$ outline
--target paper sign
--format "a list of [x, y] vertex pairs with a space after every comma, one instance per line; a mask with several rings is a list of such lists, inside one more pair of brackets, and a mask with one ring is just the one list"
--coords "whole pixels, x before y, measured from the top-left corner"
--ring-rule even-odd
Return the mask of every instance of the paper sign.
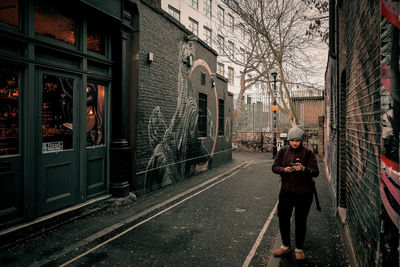
[[57, 141], [59, 142], [53, 142], [43, 143], [42, 146], [42, 153], [47, 153], [57, 151], [62, 151], [63, 149], [63, 142], [61, 141]]

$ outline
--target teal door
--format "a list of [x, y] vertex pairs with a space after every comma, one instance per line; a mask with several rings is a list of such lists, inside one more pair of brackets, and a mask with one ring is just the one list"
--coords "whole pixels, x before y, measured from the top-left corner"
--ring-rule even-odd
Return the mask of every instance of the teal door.
[[54, 211], [69, 206], [79, 203], [81, 198], [80, 196], [81, 186], [79, 171], [80, 141], [79, 135], [80, 129], [80, 106], [79, 96], [82, 90], [79, 88], [80, 80], [78, 76], [43, 71], [39, 71], [38, 76], [38, 88], [37, 92], [38, 100], [39, 125], [38, 129], [39, 133], [38, 162], [38, 211], [39, 215]]
[[0, 63], [0, 225], [7, 222], [22, 218], [24, 214], [23, 182], [22, 167], [23, 152], [22, 145], [22, 123], [21, 96], [22, 94], [20, 85], [21, 77], [21, 70], [8, 64]]
[[107, 165], [107, 146], [106, 142], [107, 130], [107, 111], [107, 83], [102, 83], [98, 81], [89, 81], [86, 86], [86, 106], [85, 110], [86, 132], [86, 182], [86, 194], [87, 198], [92, 198], [102, 194], [106, 193], [107, 189], [107, 171], [106, 173]]

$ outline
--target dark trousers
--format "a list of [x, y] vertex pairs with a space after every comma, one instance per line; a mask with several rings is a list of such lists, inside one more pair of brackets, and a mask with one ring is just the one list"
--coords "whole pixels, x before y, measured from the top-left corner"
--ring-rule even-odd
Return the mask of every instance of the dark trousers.
[[296, 248], [303, 249], [304, 242], [306, 233], [306, 226], [307, 218], [312, 203], [313, 197], [313, 193], [294, 193], [282, 190], [281, 189], [279, 196], [278, 210], [279, 224], [282, 240], [284, 246], [290, 246], [290, 222], [293, 209], [294, 207], [295, 211], [295, 234]]

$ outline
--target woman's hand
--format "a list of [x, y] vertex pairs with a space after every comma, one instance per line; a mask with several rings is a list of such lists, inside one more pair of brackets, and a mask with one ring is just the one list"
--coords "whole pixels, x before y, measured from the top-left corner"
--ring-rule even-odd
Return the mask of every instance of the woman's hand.
[[293, 167], [285, 167], [284, 170], [284, 172], [289, 173], [295, 171]]
[[300, 163], [295, 163], [297, 164], [292, 167], [290, 168], [292, 168], [296, 171], [304, 171], [305, 169], [305, 167]]

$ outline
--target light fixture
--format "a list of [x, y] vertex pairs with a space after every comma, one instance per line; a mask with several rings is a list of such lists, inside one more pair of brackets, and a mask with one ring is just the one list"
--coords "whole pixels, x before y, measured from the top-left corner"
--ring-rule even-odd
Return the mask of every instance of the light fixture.
[[187, 56], [187, 63], [188, 67], [191, 67], [193, 64], [193, 54], [191, 54]]
[[153, 61], [153, 54], [154, 53], [150, 52], [148, 54], [148, 62], [150, 65]]

